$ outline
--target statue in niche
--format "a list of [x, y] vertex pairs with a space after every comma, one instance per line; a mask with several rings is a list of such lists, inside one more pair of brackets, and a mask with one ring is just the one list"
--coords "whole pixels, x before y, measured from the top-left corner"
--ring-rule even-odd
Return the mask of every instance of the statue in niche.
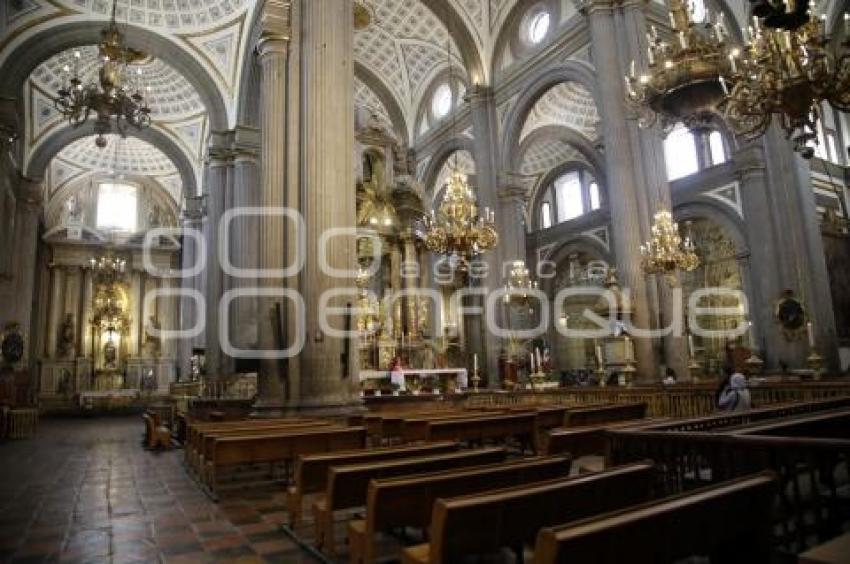
[[59, 336], [58, 351], [60, 357], [66, 359], [70, 359], [74, 358], [76, 353], [75, 342], [75, 338], [74, 315], [69, 313], [66, 316], [60, 328]]
[[148, 213], [148, 228], [151, 229], [162, 227], [163, 225], [162, 211], [159, 205], [153, 204]]
[[111, 338], [105, 343], [103, 350], [104, 358], [104, 367], [109, 370], [113, 370], [117, 368], [117, 349], [114, 342]]
[[146, 332], [146, 337], [144, 347], [146, 356], [154, 358], [160, 356], [161, 346], [160, 334], [161, 328], [159, 321], [154, 316], [150, 316], [148, 323], [145, 328]]
[[81, 203], [76, 196], [71, 196], [65, 203], [65, 213], [64, 224], [81, 224], [83, 219], [83, 212]]

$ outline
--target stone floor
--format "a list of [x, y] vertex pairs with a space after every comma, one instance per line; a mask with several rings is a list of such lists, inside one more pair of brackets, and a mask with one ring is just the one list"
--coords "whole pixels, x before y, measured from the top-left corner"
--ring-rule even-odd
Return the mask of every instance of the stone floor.
[[217, 504], [208, 500], [182, 466], [182, 451], [150, 453], [140, 447], [142, 427], [139, 417], [77, 419], [42, 419], [37, 439], [0, 443], [0, 562], [213, 562], [280, 562], [290, 564], [310, 563], [317, 561], [281, 532], [284, 498], [280, 487], [234, 494]]

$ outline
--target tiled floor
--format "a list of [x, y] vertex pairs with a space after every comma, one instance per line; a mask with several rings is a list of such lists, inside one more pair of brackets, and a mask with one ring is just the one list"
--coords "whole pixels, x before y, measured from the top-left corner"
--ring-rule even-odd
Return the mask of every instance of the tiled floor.
[[83, 419], [42, 419], [37, 439], [0, 443], [0, 562], [243, 562], [313, 563], [317, 561], [281, 532], [284, 498], [280, 487], [232, 494], [218, 504], [211, 502], [198, 488], [182, 466], [182, 451], [150, 454], [139, 445], [142, 428], [140, 417]]

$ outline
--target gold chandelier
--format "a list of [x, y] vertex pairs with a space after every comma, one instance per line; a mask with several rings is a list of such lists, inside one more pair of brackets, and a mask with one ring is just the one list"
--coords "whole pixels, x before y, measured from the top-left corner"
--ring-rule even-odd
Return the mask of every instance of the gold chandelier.
[[637, 76], [634, 61], [626, 78], [627, 97], [631, 107], [639, 114], [641, 126], [651, 126], [660, 119], [662, 126], [669, 127], [678, 122], [699, 123], [716, 111], [725, 99], [738, 51], [727, 44], [728, 34], [724, 24], [722, 11], [714, 21], [707, 14], [705, 23], [695, 23], [690, 10], [683, 0], [670, 0], [669, 16], [673, 35], [669, 41], [662, 38], [653, 25], [647, 33], [648, 44], [647, 57], [648, 71]]
[[640, 247], [642, 258], [642, 269], [647, 274], [662, 274], [670, 281], [675, 283], [677, 271], [689, 272], [696, 269], [701, 262], [695, 252], [695, 246], [689, 234], [683, 239], [680, 234], [678, 224], [674, 221], [670, 211], [663, 209], [654, 215], [654, 220], [651, 230], [652, 238]]
[[[68, 64], [62, 69], [66, 79], [54, 102], [56, 108], [68, 121], [71, 126], [78, 127], [87, 121], [93, 112], [96, 116], [94, 130], [97, 135], [96, 145], [103, 149], [107, 143], [104, 135], [112, 130], [114, 120], [115, 128], [122, 136], [126, 136], [127, 124], [142, 129], [151, 125], [150, 110], [139, 86], [131, 84], [129, 65], [143, 60], [146, 55], [126, 46], [115, 20], [117, 0], [113, 4], [111, 22], [101, 33], [102, 38], [98, 48], [102, 63], [98, 76], [98, 81], [85, 84], [79, 75], [80, 51], [75, 51], [73, 73], [68, 81], [67, 76], [72, 72]], [[137, 69], [135, 78], [141, 75], [141, 69]]]
[[527, 302], [529, 299], [528, 291], [538, 289], [538, 282], [532, 278], [524, 260], [518, 260], [512, 262], [505, 290], [511, 293], [505, 293], [504, 301], [507, 303], [514, 301], [523, 302]]
[[484, 215], [480, 216], [473, 190], [468, 184], [466, 176], [454, 166], [446, 186], [445, 196], [437, 212], [432, 212], [430, 216], [425, 216], [420, 237], [428, 250], [448, 257], [458, 266], [462, 268], [477, 256], [496, 247], [499, 238], [495, 227], [495, 213], [485, 207]]
[[759, 24], [759, 19], [754, 17], [742, 58], [736, 69], [735, 82], [724, 109], [724, 116], [736, 134], [748, 139], [763, 135], [775, 113], [788, 138], [794, 140], [794, 149], [808, 159], [815, 153], [812, 144], [817, 143], [817, 124], [820, 112], [819, 105], [824, 100], [840, 111], [850, 111], [850, 19], [844, 14], [845, 39], [833, 49], [826, 30], [826, 16], [807, 18], [803, 24], [793, 30], [771, 29]]

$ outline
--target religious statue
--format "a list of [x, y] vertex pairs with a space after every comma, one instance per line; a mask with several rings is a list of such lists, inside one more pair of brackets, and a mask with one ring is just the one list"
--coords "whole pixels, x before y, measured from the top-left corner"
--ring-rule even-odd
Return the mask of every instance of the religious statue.
[[110, 369], [117, 369], [117, 349], [113, 340], [110, 338], [106, 343], [103, 350], [104, 356], [104, 362], [105, 368]]
[[65, 215], [64, 224], [81, 224], [83, 217], [83, 211], [80, 203], [76, 196], [71, 196], [65, 203]]
[[3, 364], [13, 366], [22, 360], [24, 353], [24, 340], [20, 330], [20, 324], [13, 322], [7, 324], [0, 338], [0, 354], [2, 354]]
[[65, 317], [60, 329], [59, 335], [58, 352], [61, 358], [69, 359], [74, 358], [76, 354], [75, 339], [74, 315], [69, 313]]
[[163, 225], [162, 214], [161, 208], [157, 205], [153, 204], [148, 213], [148, 228], [152, 229], [160, 227]]
[[146, 334], [144, 349], [146, 356], [151, 357], [159, 357], [161, 350], [161, 340], [159, 335], [161, 328], [159, 321], [154, 316], [150, 316], [148, 323], [145, 328]]

